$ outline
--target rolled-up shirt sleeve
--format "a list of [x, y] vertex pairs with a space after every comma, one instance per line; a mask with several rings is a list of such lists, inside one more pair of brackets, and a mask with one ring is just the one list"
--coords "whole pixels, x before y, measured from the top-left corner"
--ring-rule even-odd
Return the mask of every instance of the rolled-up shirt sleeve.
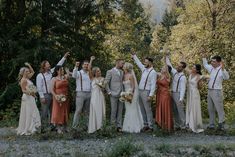
[[201, 59], [203, 60], [203, 65], [206, 70], [207, 70], [210, 74], [213, 67], [212, 66], [208, 64], [208, 62], [206, 58]]
[[[57, 65], [61, 65], [61, 67], [64, 63], [66, 59], [64, 56], [57, 64]], [[53, 73], [55, 68], [54, 66], [51, 70], [51, 73]]]
[[230, 79], [229, 78], [229, 74], [225, 69], [223, 70], [222, 71], [223, 79], [226, 80]]
[[79, 75], [77, 74], [78, 72], [78, 68], [76, 66], [73, 70], [72, 77], [76, 79], [77, 78], [79, 78]]
[[142, 72], [145, 70], [145, 66], [144, 66], [136, 55], [133, 55], [133, 58], [138, 67], [140, 68]]

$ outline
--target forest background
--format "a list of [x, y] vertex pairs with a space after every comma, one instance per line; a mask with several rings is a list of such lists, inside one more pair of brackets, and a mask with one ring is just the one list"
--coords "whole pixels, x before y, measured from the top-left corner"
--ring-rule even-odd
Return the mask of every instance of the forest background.
[[[20, 67], [24, 66], [25, 61], [31, 63], [37, 74], [42, 60], [48, 60], [54, 66], [66, 52], [70, 50], [71, 54], [64, 66], [72, 70], [76, 60], [81, 61], [85, 59], [89, 59], [91, 55], [97, 56], [94, 64], [100, 67], [104, 77], [107, 70], [113, 67], [115, 59], [122, 58], [133, 63], [130, 56], [130, 50], [132, 49], [136, 51], [139, 57], [150, 56], [154, 58], [155, 69], [159, 72], [162, 66], [161, 59], [164, 55], [159, 50], [164, 47], [164, 50], [169, 49], [171, 53], [171, 59], [174, 66], [184, 56], [189, 66], [198, 63], [202, 64], [202, 55], [199, 49], [204, 48], [206, 51], [208, 60], [212, 56], [217, 54], [221, 56], [225, 63], [225, 67], [230, 75], [230, 79], [223, 84], [224, 98], [224, 103], [226, 115], [226, 122], [230, 124], [235, 122], [235, 52], [235, 4], [233, 0], [178, 0], [173, 3], [170, 10], [166, 11], [161, 22], [151, 20], [151, 13], [136, 0], [0, 0], [0, 122], [0, 126], [13, 126], [17, 125], [20, 109], [20, 100], [22, 95], [17, 78]], [[202, 102], [202, 115], [206, 123], [208, 118], [207, 103], [206, 104], [207, 86], [205, 82], [203, 88], [200, 90]], [[71, 109], [73, 113], [74, 108], [75, 80], [70, 79]], [[110, 105], [107, 99], [107, 115], [109, 116]], [[139, 69], [135, 67], [136, 74], [140, 76]], [[32, 78], [35, 84], [36, 75]], [[154, 102], [152, 108], [156, 108]], [[204, 69], [203, 74], [207, 74]]]

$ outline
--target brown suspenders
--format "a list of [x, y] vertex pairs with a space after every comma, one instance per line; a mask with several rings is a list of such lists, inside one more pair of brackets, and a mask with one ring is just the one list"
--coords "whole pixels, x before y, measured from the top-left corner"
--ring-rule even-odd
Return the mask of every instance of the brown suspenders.
[[153, 70], [152, 68], [150, 72], [149, 72], [145, 81], [144, 90], [145, 90], [149, 76], [152, 70]]

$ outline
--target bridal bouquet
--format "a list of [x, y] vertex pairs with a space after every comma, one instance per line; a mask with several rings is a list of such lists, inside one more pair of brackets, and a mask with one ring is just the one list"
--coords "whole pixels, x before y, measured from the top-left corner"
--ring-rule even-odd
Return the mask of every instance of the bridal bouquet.
[[105, 86], [104, 79], [101, 80], [97, 83], [96, 83], [101, 89], [105, 88]]
[[119, 96], [121, 96], [119, 100], [122, 102], [127, 102], [131, 103], [132, 101], [133, 95], [132, 91], [129, 91], [125, 92], [121, 92], [121, 95]]
[[29, 84], [31, 85], [26, 86], [26, 90], [30, 95], [34, 95], [38, 92], [37, 91], [36, 85], [35, 87], [33, 84]]
[[55, 96], [57, 97], [55, 97], [58, 102], [60, 102], [60, 106], [62, 106], [62, 103], [66, 101], [67, 99], [65, 95], [61, 94], [57, 95]]

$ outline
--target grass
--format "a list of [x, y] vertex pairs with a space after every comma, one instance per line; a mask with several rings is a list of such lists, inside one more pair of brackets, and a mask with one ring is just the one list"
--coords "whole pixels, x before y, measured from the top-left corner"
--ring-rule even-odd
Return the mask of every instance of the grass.
[[171, 150], [172, 149], [170, 144], [168, 144], [162, 143], [164, 144], [156, 145], [156, 150], [161, 153], [164, 154], [166, 154], [170, 152]]
[[103, 155], [106, 157], [129, 157], [133, 155], [142, 149], [140, 146], [137, 146], [133, 144], [131, 139], [127, 138], [122, 138], [117, 142], [116, 142], [109, 152], [106, 154]]

